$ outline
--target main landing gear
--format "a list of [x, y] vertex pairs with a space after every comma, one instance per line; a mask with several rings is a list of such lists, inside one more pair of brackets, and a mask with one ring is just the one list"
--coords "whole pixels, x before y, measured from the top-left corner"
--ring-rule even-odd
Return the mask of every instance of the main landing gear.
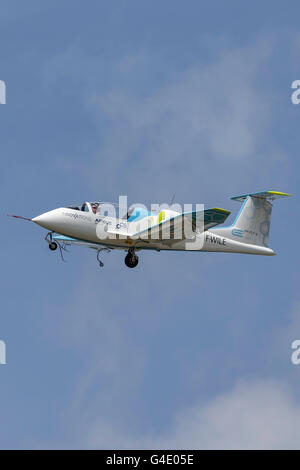
[[138, 264], [139, 258], [136, 254], [134, 250], [135, 249], [130, 248], [128, 251], [128, 253], [125, 258], [125, 263], [127, 267], [132, 268], [136, 267]]

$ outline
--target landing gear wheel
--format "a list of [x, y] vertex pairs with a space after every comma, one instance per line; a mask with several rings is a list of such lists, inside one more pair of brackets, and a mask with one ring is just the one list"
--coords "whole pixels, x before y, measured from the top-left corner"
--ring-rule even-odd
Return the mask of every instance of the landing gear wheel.
[[49, 243], [49, 248], [51, 251], [55, 251], [56, 250], [58, 246], [56, 242], [53, 242]]
[[128, 253], [125, 258], [125, 263], [127, 267], [132, 268], [136, 267], [138, 264], [139, 259], [137, 255], [133, 255], [130, 253]]

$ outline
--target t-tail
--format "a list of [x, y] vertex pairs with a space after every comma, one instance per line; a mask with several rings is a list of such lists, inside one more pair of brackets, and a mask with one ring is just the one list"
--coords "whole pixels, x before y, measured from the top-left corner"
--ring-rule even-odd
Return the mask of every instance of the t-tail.
[[[244, 244], [254, 245], [258, 247], [263, 247], [268, 248], [272, 207], [272, 203], [270, 202], [278, 198], [282, 198], [291, 195], [276, 191], [262, 191], [264, 192], [251, 193], [230, 198], [243, 203], [239, 212], [233, 224], [229, 227], [214, 229], [217, 234]], [[266, 250], [266, 253], [273, 250]]]

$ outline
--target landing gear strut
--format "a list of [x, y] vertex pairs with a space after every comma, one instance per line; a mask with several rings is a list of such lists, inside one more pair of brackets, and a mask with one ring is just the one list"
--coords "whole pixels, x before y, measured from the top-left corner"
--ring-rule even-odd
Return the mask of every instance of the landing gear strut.
[[125, 263], [127, 267], [132, 268], [136, 267], [138, 265], [139, 257], [136, 255], [134, 250], [129, 248], [128, 253], [125, 258]]
[[104, 265], [104, 263], [100, 260], [99, 256], [102, 251], [108, 252], [108, 254], [111, 250], [109, 248], [106, 247], [98, 249], [97, 254], [97, 260], [99, 264], [100, 267], [103, 267]]
[[63, 250], [66, 251], [67, 251], [65, 243], [62, 243], [54, 241], [53, 242], [52, 235], [53, 232], [48, 232], [45, 238], [45, 239], [48, 244], [50, 250], [53, 251], [57, 250], [58, 246], [60, 250], [61, 259], [65, 262], [63, 255]]

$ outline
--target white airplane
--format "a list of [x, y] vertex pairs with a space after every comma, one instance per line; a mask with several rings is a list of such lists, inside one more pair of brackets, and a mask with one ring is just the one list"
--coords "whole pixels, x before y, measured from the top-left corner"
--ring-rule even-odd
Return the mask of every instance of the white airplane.
[[218, 227], [229, 217], [230, 211], [218, 208], [212, 208], [198, 211], [180, 212], [170, 209], [160, 210], [156, 212], [148, 212], [144, 207], [134, 207], [121, 217], [111, 216], [107, 210], [109, 203], [95, 203], [86, 202], [79, 206], [61, 207], [42, 214], [32, 219], [13, 215], [11, 216], [31, 221], [49, 231], [45, 238], [49, 245], [50, 250], [54, 251], [59, 247], [63, 259], [62, 249], [69, 245], [84, 245], [96, 250], [98, 263], [103, 267], [103, 263], [99, 258], [99, 254], [104, 250], [119, 249], [127, 251], [125, 262], [126, 266], [133, 268], [138, 265], [138, 257], [137, 252], [144, 249], [152, 250], [222, 252], [250, 254], [271, 256], [276, 254], [268, 245], [272, 205], [270, 201], [291, 195], [276, 191], [263, 191], [230, 198], [237, 201], [244, 202], [232, 226]]

